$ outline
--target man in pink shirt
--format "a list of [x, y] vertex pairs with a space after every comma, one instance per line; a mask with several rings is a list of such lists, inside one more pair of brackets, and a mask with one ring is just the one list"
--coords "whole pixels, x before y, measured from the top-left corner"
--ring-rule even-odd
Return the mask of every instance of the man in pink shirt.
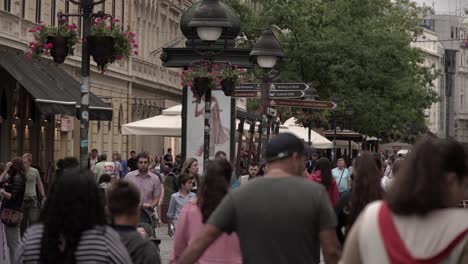
[[130, 172], [125, 176], [124, 180], [131, 182], [136, 185], [140, 192], [141, 199], [140, 200], [140, 204], [143, 208], [152, 210], [157, 207], [160, 199], [161, 189], [161, 183], [159, 179], [156, 175], [149, 171], [149, 157], [147, 153], [143, 152], [137, 155], [137, 162], [138, 170]]

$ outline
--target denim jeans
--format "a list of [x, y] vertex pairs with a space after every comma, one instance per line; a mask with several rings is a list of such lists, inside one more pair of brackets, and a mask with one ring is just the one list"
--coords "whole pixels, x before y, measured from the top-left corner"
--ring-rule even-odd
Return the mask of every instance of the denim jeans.
[[39, 213], [38, 202], [37, 197], [33, 196], [34, 197], [25, 197], [24, 201], [23, 202], [23, 217], [22, 219], [20, 228], [21, 232], [21, 236], [23, 235], [27, 228], [37, 222]]
[[19, 245], [20, 241], [20, 230], [19, 225], [13, 226], [8, 226], [4, 225], [7, 244], [9, 248], [10, 260], [10, 264], [14, 264], [15, 258], [15, 253]]

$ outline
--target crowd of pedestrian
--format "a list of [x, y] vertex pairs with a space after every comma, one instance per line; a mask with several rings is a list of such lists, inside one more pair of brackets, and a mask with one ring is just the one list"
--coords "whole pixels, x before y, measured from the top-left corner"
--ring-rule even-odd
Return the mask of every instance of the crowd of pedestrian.
[[[273, 137], [268, 143], [261, 164], [251, 160], [246, 175], [237, 177], [226, 154], [220, 150], [206, 165], [203, 172], [199, 174], [198, 159], [192, 158], [172, 157], [170, 150], [163, 156], [132, 152], [129, 160], [123, 161], [118, 153], [113, 153], [111, 162], [95, 149], [89, 154], [89, 170], [80, 170], [78, 160], [70, 157], [60, 161], [53, 181], [45, 188], [37, 170], [31, 166], [33, 158], [28, 152], [0, 168], [0, 194], [2, 198], [0, 210], [0, 263], [106, 263], [160, 263], [156, 228], [161, 224], [164, 215], [168, 218], [167, 233], [175, 238], [170, 263], [256, 263], [349, 263], [468, 263], [468, 237], [467, 210], [456, 206], [466, 198], [468, 187], [468, 152], [461, 144], [452, 140], [426, 137], [414, 146], [408, 157], [388, 158], [382, 162], [381, 156], [364, 151], [347, 167], [345, 160], [339, 158], [333, 165], [329, 159], [312, 154], [313, 150], [293, 134], [283, 133]], [[160, 209], [163, 202], [168, 204], [167, 212]]]

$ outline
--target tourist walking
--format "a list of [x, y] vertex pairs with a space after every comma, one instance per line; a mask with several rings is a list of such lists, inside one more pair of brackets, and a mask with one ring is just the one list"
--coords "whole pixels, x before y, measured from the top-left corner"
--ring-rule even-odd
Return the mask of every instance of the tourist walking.
[[20, 245], [15, 263], [19, 264], [28, 263], [109, 263], [123, 264], [132, 263], [126, 249], [120, 241], [119, 235], [110, 227], [105, 226], [104, 208], [99, 197], [98, 189], [95, 178], [91, 175], [77, 169], [65, 171], [61, 177], [57, 180], [55, 192], [50, 194], [40, 218], [40, 223], [32, 226], [26, 232]]
[[132, 183], [125, 181], [119, 181], [112, 185], [108, 194], [108, 208], [113, 220], [113, 228], [119, 233], [121, 241], [126, 247], [131, 257], [134, 264], [160, 264], [161, 262], [158, 250], [152, 242], [143, 238], [141, 234], [136, 230], [140, 219], [140, 209], [139, 205], [140, 201], [140, 195], [137, 187]]
[[337, 263], [340, 257], [340, 247], [335, 233], [336, 219], [324, 188], [318, 184], [305, 180], [302, 176], [304, 170], [307, 150], [302, 140], [290, 133], [281, 133], [270, 140], [266, 147], [265, 158], [268, 168], [264, 177], [255, 180], [243, 187], [228, 193], [216, 209], [211, 215], [200, 232], [180, 257], [178, 264], [184, 264], [195, 263], [209, 246], [213, 244], [222, 234], [236, 232], [239, 237], [243, 263], [248, 264], [285, 264], [320, 263], [320, 248], [327, 263]]
[[241, 176], [239, 179], [240, 185], [243, 186], [249, 181], [255, 178], [259, 170], [258, 163], [254, 161], [252, 161], [249, 165], [248, 171], [248, 175]]
[[[170, 263], [177, 263], [182, 253], [192, 242], [203, 227], [206, 222], [228, 191], [232, 172], [232, 168], [228, 161], [220, 159], [221, 160], [209, 161], [204, 172], [204, 180], [198, 192], [198, 198], [186, 203], [181, 212], [178, 221], [174, 243], [174, 248]], [[223, 263], [230, 264], [240, 264], [242, 261], [238, 236], [233, 232], [232, 234], [223, 234], [207, 249], [197, 263], [202, 264], [219, 264]]]
[[39, 212], [38, 200], [37, 191], [38, 190], [42, 198], [42, 202], [46, 201], [46, 196], [43, 184], [40, 177], [39, 171], [31, 166], [32, 160], [32, 154], [28, 153], [24, 153], [22, 157], [26, 173], [26, 185], [24, 195], [24, 199], [22, 208], [23, 216], [20, 227], [21, 236], [29, 226], [33, 224], [38, 220]]
[[378, 201], [370, 204], [359, 217], [353, 226], [345, 244], [345, 248], [342, 263], [383, 263], [468, 263], [468, 220], [468, 211], [463, 208], [457, 208], [457, 204], [464, 198], [468, 184], [468, 156], [461, 144], [449, 139], [438, 139], [426, 137], [416, 144], [400, 169], [391, 189], [386, 195], [385, 201]]
[[339, 198], [339, 194], [337, 184], [331, 173], [331, 167], [330, 162], [327, 158], [323, 157], [318, 160], [315, 171], [313, 174], [308, 177], [308, 180], [322, 184], [325, 188], [328, 194], [328, 197], [332, 207], [335, 206]]
[[343, 232], [343, 238], [345, 238], [347, 234], [360, 214], [368, 204], [383, 198], [383, 190], [380, 183], [382, 175], [380, 168], [382, 163], [379, 157], [369, 152], [363, 152], [360, 156], [356, 158], [353, 173], [352, 190], [350, 195], [346, 194], [341, 197], [349, 197], [348, 203], [343, 205], [343, 210], [347, 210], [348, 213], [345, 220], [345, 232]]
[[[187, 174], [193, 178], [193, 186], [191, 191], [196, 193], [199, 185], [200, 185], [200, 177], [198, 173], [199, 170], [198, 163], [197, 159], [193, 158], [188, 158], [184, 163], [182, 169], [181, 175], [183, 174]], [[179, 186], [179, 184], [176, 185]]]
[[24, 199], [24, 195], [26, 186], [26, 172], [22, 158], [17, 157], [12, 160], [8, 170], [8, 176], [6, 180], [0, 179], [3, 185], [0, 190], [0, 194], [3, 198], [0, 214], [1, 220], [5, 228], [5, 234], [10, 256], [11, 263], [17, 263], [13, 261], [15, 258], [15, 253], [19, 245], [20, 237], [20, 227], [22, 215], [22, 207]]
[[128, 170], [129, 172], [134, 171], [138, 169], [138, 165], [137, 164], [138, 162], [136, 158], [136, 153], [135, 151], [131, 151], [130, 153], [130, 157], [127, 161]]
[[149, 214], [141, 214], [141, 221], [145, 223], [150, 223], [152, 220], [147, 218], [154, 213], [154, 209], [158, 206], [161, 198], [162, 186], [161, 182], [158, 176], [154, 174], [149, 171], [149, 165], [150, 160], [148, 154], [145, 152], [143, 152], [138, 154], [136, 158], [137, 162], [138, 170], [132, 171], [125, 176], [124, 180], [131, 182], [139, 189], [140, 193], [140, 205], [142, 209], [147, 211]]
[[171, 197], [168, 210], [167, 215], [169, 219], [168, 226], [168, 232], [169, 236], [174, 236], [174, 230], [177, 226], [178, 219], [181, 211], [185, 204], [192, 199], [196, 198], [196, 194], [191, 191], [193, 185], [193, 181], [194, 181], [193, 177], [187, 174], [183, 174], [179, 176], [179, 191], [171, 195]]
[[349, 190], [349, 179], [350, 173], [346, 166], [345, 159], [341, 158], [337, 160], [337, 167], [332, 170], [332, 174], [337, 184], [340, 196], [342, 195]]

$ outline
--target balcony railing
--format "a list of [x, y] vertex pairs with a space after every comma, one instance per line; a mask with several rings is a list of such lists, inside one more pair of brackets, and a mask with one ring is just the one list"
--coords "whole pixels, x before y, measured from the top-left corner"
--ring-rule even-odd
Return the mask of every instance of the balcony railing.
[[[132, 71], [130, 71], [130, 61], [125, 60], [112, 64], [107, 70], [131, 77], [130, 74], [149, 82], [160, 83], [178, 90], [180, 90], [179, 80], [176, 70], [162, 67], [159, 58], [132, 57]], [[33, 35], [27, 31], [39, 24], [21, 18], [11, 13], [0, 10], [0, 45], [6, 46], [25, 51], [28, 49], [29, 42], [33, 40]], [[75, 49], [75, 55], [70, 57], [65, 63], [74, 66], [79, 67], [78, 61], [79, 63], [81, 60], [81, 43], [78, 43]]]

